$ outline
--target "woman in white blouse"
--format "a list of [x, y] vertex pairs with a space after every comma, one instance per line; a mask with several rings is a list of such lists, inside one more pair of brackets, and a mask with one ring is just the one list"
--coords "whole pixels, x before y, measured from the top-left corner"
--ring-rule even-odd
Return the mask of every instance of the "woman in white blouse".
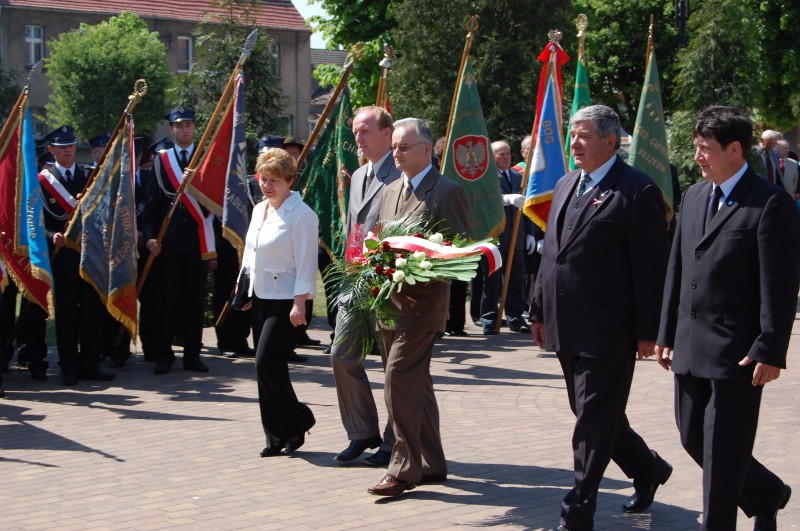
[[314, 415], [306, 405], [298, 401], [289, 377], [288, 358], [297, 341], [299, 333], [298, 326], [307, 324], [311, 316], [305, 313], [305, 300], [315, 297], [316, 287], [318, 233], [318, 217], [301, 199], [299, 193], [291, 190], [296, 178], [296, 163], [294, 158], [282, 149], [272, 148], [261, 154], [257, 160], [256, 173], [265, 199], [255, 206], [246, 238], [243, 265], [250, 272], [255, 326], [262, 331], [257, 341], [256, 364], [261, 418], [268, 445], [261, 452], [262, 457], [291, 454], [305, 443], [304, 435], [315, 423]]

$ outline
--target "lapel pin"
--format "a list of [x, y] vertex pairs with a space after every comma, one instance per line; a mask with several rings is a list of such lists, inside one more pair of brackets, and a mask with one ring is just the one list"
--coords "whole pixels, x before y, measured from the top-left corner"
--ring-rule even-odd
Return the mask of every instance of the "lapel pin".
[[734, 203], [733, 200], [729, 200], [725, 203], [730, 207], [733, 206]]

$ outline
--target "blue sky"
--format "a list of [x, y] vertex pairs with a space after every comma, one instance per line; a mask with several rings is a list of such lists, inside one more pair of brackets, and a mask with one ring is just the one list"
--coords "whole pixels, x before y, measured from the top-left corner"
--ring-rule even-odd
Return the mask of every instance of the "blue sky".
[[[319, 16], [320, 15], [325, 15], [325, 11], [322, 8], [319, 3], [310, 4], [310, 0], [291, 0], [300, 13], [306, 20], [313, 15]], [[311, 48], [320, 49], [325, 47], [324, 41], [320, 34], [315, 32], [311, 37]]]

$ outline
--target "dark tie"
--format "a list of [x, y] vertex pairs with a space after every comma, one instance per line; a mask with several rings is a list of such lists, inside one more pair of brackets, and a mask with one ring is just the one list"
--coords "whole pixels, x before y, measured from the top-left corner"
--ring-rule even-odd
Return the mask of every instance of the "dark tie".
[[712, 194], [710, 200], [711, 202], [708, 208], [705, 223], [705, 229], [707, 230], [712, 220], [718, 211], [720, 201], [723, 197], [723, 193], [720, 186], [715, 186]]
[[181, 169], [185, 169], [188, 165], [188, 152], [186, 149], [182, 149], [180, 153], [181, 153], [180, 163]]
[[366, 174], [362, 193], [362, 197], [366, 197], [366, 191], [368, 190], [374, 179], [374, 170], [372, 164], [369, 164], [367, 170]]
[[587, 173], [583, 173], [576, 192], [576, 198], [580, 197], [585, 193], [588, 186], [591, 182], [591, 176]]
[[65, 175], [65, 179], [68, 183], [69, 182], [72, 180], [72, 173], [70, 170], [66, 170]]
[[774, 167], [772, 159], [770, 152], [765, 152], [766, 162], [767, 181], [774, 183], [775, 182]]
[[413, 186], [411, 182], [406, 177], [405, 180], [403, 191], [403, 199], [404, 203], [408, 201], [412, 195], [413, 193]]
[[512, 186], [509, 175], [508, 174], [505, 170], [501, 172], [501, 173], [507, 183], [509, 187], [509, 193], [513, 193], [514, 191], [512, 187]]

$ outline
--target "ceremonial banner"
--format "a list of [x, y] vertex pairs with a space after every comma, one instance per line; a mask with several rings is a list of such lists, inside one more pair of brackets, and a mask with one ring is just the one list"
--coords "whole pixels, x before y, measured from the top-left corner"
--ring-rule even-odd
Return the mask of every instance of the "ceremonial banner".
[[470, 239], [479, 240], [497, 236], [504, 230], [505, 218], [498, 175], [490, 145], [474, 72], [469, 57], [465, 62], [460, 85], [457, 89], [457, 96], [448, 141], [441, 166], [441, 173], [464, 187], [469, 197], [470, 205]]
[[[39, 306], [52, 317], [53, 313], [52, 296], [52, 275], [50, 270], [46, 239], [39, 218], [42, 206], [42, 197], [36, 176], [35, 149], [31, 153], [30, 148], [34, 146], [30, 117], [27, 107], [27, 92], [21, 96], [6, 122], [0, 148], [0, 252], [8, 274], [13, 280], [25, 298]], [[36, 252], [35, 264], [31, 260], [30, 251], [32, 244]], [[32, 175], [34, 184], [26, 184], [27, 175]], [[26, 241], [18, 241], [18, 235], [25, 233]], [[43, 261], [39, 249], [44, 249]], [[28, 219], [35, 221], [32, 225], [28, 225]]]
[[628, 162], [632, 166], [646, 173], [661, 189], [667, 213], [667, 220], [673, 219], [673, 199], [671, 173], [669, 163], [667, 137], [664, 119], [659, 76], [654, 47], [650, 51], [646, 74], [638, 109]]
[[320, 243], [333, 258], [342, 260], [346, 249], [345, 230], [350, 181], [353, 172], [359, 167], [358, 150], [352, 130], [353, 113], [348, 92], [344, 90], [342, 94], [339, 104], [333, 109], [312, 153], [307, 157], [307, 162], [300, 172], [295, 188], [299, 190], [304, 200], [316, 213], [319, 219], [319, 235]]
[[559, 103], [562, 99], [563, 91], [561, 67], [569, 61], [569, 56], [557, 42], [549, 42], [537, 58], [543, 63], [537, 95], [537, 100], [533, 131], [538, 134], [539, 127], [538, 127], [542, 114], [543, 103], [545, 99], [546, 90], [549, 85], [548, 72], [551, 72], [555, 77], [557, 84], [557, 92]]
[[[570, 119], [574, 116], [577, 111], [585, 107], [592, 105], [589, 84], [588, 76], [585, 64], [585, 58], [581, 57], [577, 63], [576, 78], [572, 106], [570, 115]], [[575, 170], [576, 168], [570, 147], [568, 130], [567, 133], [565, 143], [566, 150], [569, 158], [569, 170]]]
[[542, 230], [546, 230], [547, 221], [552, 201], [553, 190], [557, 182], [566, 172], [565, 153], [562, 141], [563, 137], [560, 120], [561, 101], [555, 81], [555, 76], [551, 74], [548, 81], [539, 121], [529, 183], [526, 194], [524, 213], [536, 223]]
[[209, 149], [196, 173], [186, 188], [187, 192], [201, 204], [222, 219], [223, 234], [238, 251], [240, 262], [244, 247], [244, 240], [249, 224], [249, 202], [247, 178], [247, 161], [245, 127], [245, 101], [243, 76], [237, 75], [231, 101], [227, 103], [227, 109], [212, 139]]
[[79, 202], [75, 213], [64, 234], [67, 245], [80, 253], [80, 276], [94, 287], [110, 314], [126, 328], [132, 337], [136, 337], [137, 325], [137, 305], [136, 220], [135, 216], [133, 142], [134, 125], [132, 118], [128, 117], [124, 126], [117, 130], [112, 138], [101, 166]]

